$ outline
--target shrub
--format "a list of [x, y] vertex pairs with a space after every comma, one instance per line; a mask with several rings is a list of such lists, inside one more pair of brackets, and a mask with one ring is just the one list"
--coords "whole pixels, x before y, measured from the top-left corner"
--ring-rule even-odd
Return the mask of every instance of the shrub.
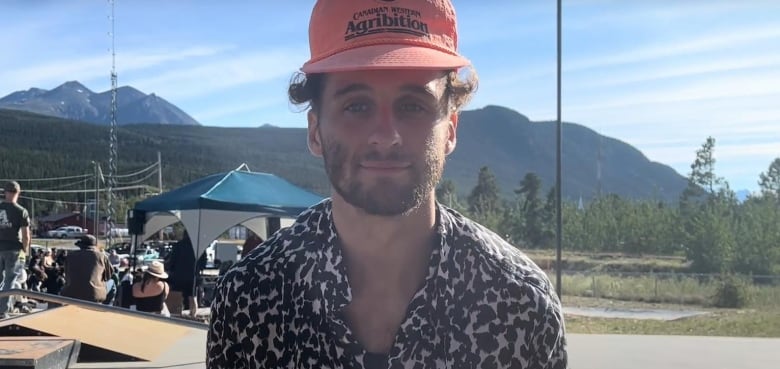
[[713, 303], [715, 307], [726, 308], [741, 308], [746, 306], [750, 302], [751, 294], [751, 288], [749, 284], [737, 277], [729, 275], [724, 277], [719, 285], [715, 294]]

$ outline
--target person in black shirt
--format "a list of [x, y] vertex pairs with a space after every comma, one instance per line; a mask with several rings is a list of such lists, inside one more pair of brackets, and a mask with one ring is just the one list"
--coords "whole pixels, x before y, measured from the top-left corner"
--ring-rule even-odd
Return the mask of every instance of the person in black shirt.
[[[0, 203], [0, 292], [20, 287], [13, 284], [24, 269], [24, 261], [20, 260], [22, 255], [30, 255], [31, 236], [30, 227], [30, 217], [26, 209], [17, 203], [21, 190], [20, 185], [13, 180], [4, 184], [3, 188], [4, 198]], [[10, 300], [7, 296], [0, 298], [0, 319], [7, 317], [8, 311], [12, 308]]]
[[197, 288], [198, 279], [196, 278], [197, 270], [195, 252], [188, 233], [185, 231], [180, 241], [176, 242], [173, 246], [171, 251], [166, 258], [165, 267], [169, 275], [168, 281], [170, 285], [170, 291], [167, 302], [169, 310], [172, 315], [181, 315], [184, 307], [185, 302], [189, 310], [189, 314], [191, 318], [196, 316], [198, 306], [195, 291]]

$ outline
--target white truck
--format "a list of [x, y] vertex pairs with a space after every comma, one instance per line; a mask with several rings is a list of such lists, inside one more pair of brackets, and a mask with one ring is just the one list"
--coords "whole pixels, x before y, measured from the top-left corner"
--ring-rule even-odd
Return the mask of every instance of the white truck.
[[76, 226], [63, 226], [56, 229], [48, 231], [46, 235], [50, 238], [61, 238], [59, 239], [68, 238], [77, 238], [86, 235], [87, 231], [80, 227]]

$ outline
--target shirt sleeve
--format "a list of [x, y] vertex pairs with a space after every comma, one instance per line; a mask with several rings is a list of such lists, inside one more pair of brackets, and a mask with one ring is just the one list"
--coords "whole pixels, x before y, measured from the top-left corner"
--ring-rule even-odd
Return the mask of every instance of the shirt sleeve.
[[30, 219], [29, 214], [26, 209], [22, 211], [21, 224], [20, 223], [21, 228], [22, 228], [30, 226]]
[[246, 362], [241, 355], [241, 347], [237, 337], [238, 329], [233, 323], [232, 317], [235, 309], [231, 303], [229, 290], [231, 286], [230, 275], [227, 275], [220, 281], [218, 286], [215, 290], [211, 310], [209, 330], [207, 336], [207, 346], [206, 367], [210, 369], [225, 368], [247, 368]]
[[544, 308], [542, 318], [536, 328], [535, 341], [537, 348], [539, 369], [564, 369], [568, 368], [568, 362], [565, 333], [564, 319], [561, 305], [557, 297], [552, 291], [549, 295], [545, 296], [544, 303], [540, 305]]

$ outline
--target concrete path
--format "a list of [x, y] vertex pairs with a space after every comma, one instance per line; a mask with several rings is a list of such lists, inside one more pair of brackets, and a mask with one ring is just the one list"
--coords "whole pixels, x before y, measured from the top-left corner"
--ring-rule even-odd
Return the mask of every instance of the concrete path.
[[711, 337], [631, 335], [598, 335], [568, 334], [569, 369], [604, 369], [608, 368], [629, 369], [757, 369], [780, 368], [780, 339]]
[[706, 311], [686, 310], [645, 309], [600, 308], [578, 307], [564, 307], [564, 315], [570, 315], [605, 318], [641, 319], [644, 320], [660, 320], [667, 321], [696, 316], [710, 314]]

